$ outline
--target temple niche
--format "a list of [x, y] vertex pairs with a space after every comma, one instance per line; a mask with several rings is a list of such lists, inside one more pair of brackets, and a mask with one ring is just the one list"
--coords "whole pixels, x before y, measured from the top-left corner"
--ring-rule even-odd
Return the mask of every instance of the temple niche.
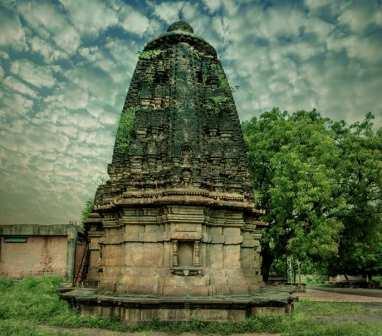
[[[261, 298], [262, 288], [260, 246], [261, 230], [266, 224], [258, 219], [262, 212], [254, 207], [246, 149], [231, 89], [215, 50], [210, 44], [194, 34], [191, 26], [184, 22], [176, 22], [169, 27], [167, 32], [147, 44], [139, 57], [122, 112], [115, 142], [112, 161], [108, 166], [109, 180], [98, 187], [95, 197], [93, 213], [85, 223], [89, 244], [89, 257], [83, 274], [84, 284], [94, 289], [87, 292], [87, 301], [76, 301], [81, 310], [102, 313], [108, 307], [121, 318], [128, 321], [140, 321], [156, 318], [164, 320], [211, 319], [242, 319], [257, 306], [267, 306]], [[80, 296], [75, 290], [66, 296], [73, 302]], [[155, 309], [144, 300], [155, 298]], [[149, 305], [151, 313], [147, 313]]]

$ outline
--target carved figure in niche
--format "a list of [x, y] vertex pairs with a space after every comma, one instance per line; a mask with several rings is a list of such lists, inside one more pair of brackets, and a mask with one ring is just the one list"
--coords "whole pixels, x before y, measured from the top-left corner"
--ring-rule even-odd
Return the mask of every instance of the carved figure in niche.
[[172, 263], [173, 267], [177, 267], [178, 265], [178, 244], [177, 240], [173, 240], [172, 243]]
[[182, 152], [182, 165], [186, 167], [189, 167], [191, 164], [191, 149], [189, 145], [187, 144], [186, 143], [183, 147]]
[[184, 169], [182, 173], [182, 185], [185, 186], [189, 186], [191, 184], [192, 176], [191, 171], [187, 169]]
[[157, 170], [156, 161], [155, 157], [153, 156], [149, 156], [148, 159], [148, 167], [151, 171], [155, 171]]
[[196, 266], [200, 266], [200, 242], [196, 240], [194, 243], [193, 265]]
[[176, 174], [172, 174], [170, 178], [172, 186], [173, 185], [178, 185], [180, 183], [180, 179], [178, 175]]
[[178, 267], [192, 267], [193, 265], [194, 251], [194, 243], [193, 241], [185, 240], [178, 240], [178, 245], [177, 249], [178, 253], [177, 252], [178, 258]]

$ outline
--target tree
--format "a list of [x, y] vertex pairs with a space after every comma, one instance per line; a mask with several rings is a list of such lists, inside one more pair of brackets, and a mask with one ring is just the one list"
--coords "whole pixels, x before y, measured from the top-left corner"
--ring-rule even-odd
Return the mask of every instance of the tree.
[[348, 127], [342, 122], [333, 123], [332, 128], [335, 132], [336, 140], [340, 153], [339, 179], [341, 186], [341, 193], [346, 198], [347, 210], [340, 218], [344, 225], [344, 229], [341, 235], [338, 257], [333, 260], [331, 266], [331, 273], [360, 274], [368, 276], [382, 272], [382, 161], [382, 127], [375, 131], [373, 129], [373, 116], [370, 112], [361, 123], [357, 122]]
[[83, 208], [81, 216], [82, 222], [84, 222], [87, 218], [88, 220], [89, 215], [92, 213], [94, 204], [92, 199], [90, 199], [85, 203], [84, 210]]
[[345, 199], [340, 195], [336, 172], [340, 158], [340, 153], [335, 142], [334, 131], [329, 127], [330, 123], [328, 119], [323, 118], [314, 110], [310, 112], [302, 111], [291, 114], [275, 109], [264, 113], [258, 118], [253, 118], [248, 122], [243, 123], [243, 129], [249, 150], [249, 161], [253, 176], [253, 185], [255, 197], [258, 206], [266, 210], [265, 220], [269, 222], [270, 226], [263, 236], [263, 273], [266, 279], [272, 263], [276, 260], [284, 260], [288, 257], [292, 257], [305, 265], [314, 264], [322, 267], [337, 254], [339, 235], [342, 229], [342, 224], [337, 215], [345, 209]]

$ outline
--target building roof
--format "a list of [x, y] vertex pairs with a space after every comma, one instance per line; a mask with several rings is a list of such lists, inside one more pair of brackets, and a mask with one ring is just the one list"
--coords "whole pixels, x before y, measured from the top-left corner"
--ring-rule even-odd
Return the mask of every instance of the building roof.
[[0, 225], [0, 235], [3, 236], [21, 235], [26, 236], [60, 236], [77, 235], [78, 232], [82, 232], [83, 230], [80, 226], [72, 224], [45, 224], [47, 225], [39, 224], [13, 224], [9, 225], [8, 224], [4, 225]]

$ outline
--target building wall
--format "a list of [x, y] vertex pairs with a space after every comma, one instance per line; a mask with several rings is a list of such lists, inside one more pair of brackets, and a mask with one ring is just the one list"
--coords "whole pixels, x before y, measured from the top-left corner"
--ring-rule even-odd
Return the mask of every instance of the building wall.
[[0, 237], [0, 275], [13, 277], [17, 278], [32, 275], [53, 274], [61, 276], [66, 276], [67, 260], [67, 236], [29, 236], [25, 242], [6, 242], [4, 237]]
[[114, 218], [108, 213], [104, 220], [104, 231], [101, 238], [96, 231], [89, 231], [90, 245], [90, 253], [88, 281], [99, 282], [99, 287], [107, 292], [114, 291], [121, 293], [168, 296], [186, 296], [242, 295], [256, 291], [261, 284], [260, 265], [260, 235], [256, 230], [256, 225], [242, 210], [216, 209], [205, 206], [175, 205], [168, 205], [161, 207], [127, 207]]

